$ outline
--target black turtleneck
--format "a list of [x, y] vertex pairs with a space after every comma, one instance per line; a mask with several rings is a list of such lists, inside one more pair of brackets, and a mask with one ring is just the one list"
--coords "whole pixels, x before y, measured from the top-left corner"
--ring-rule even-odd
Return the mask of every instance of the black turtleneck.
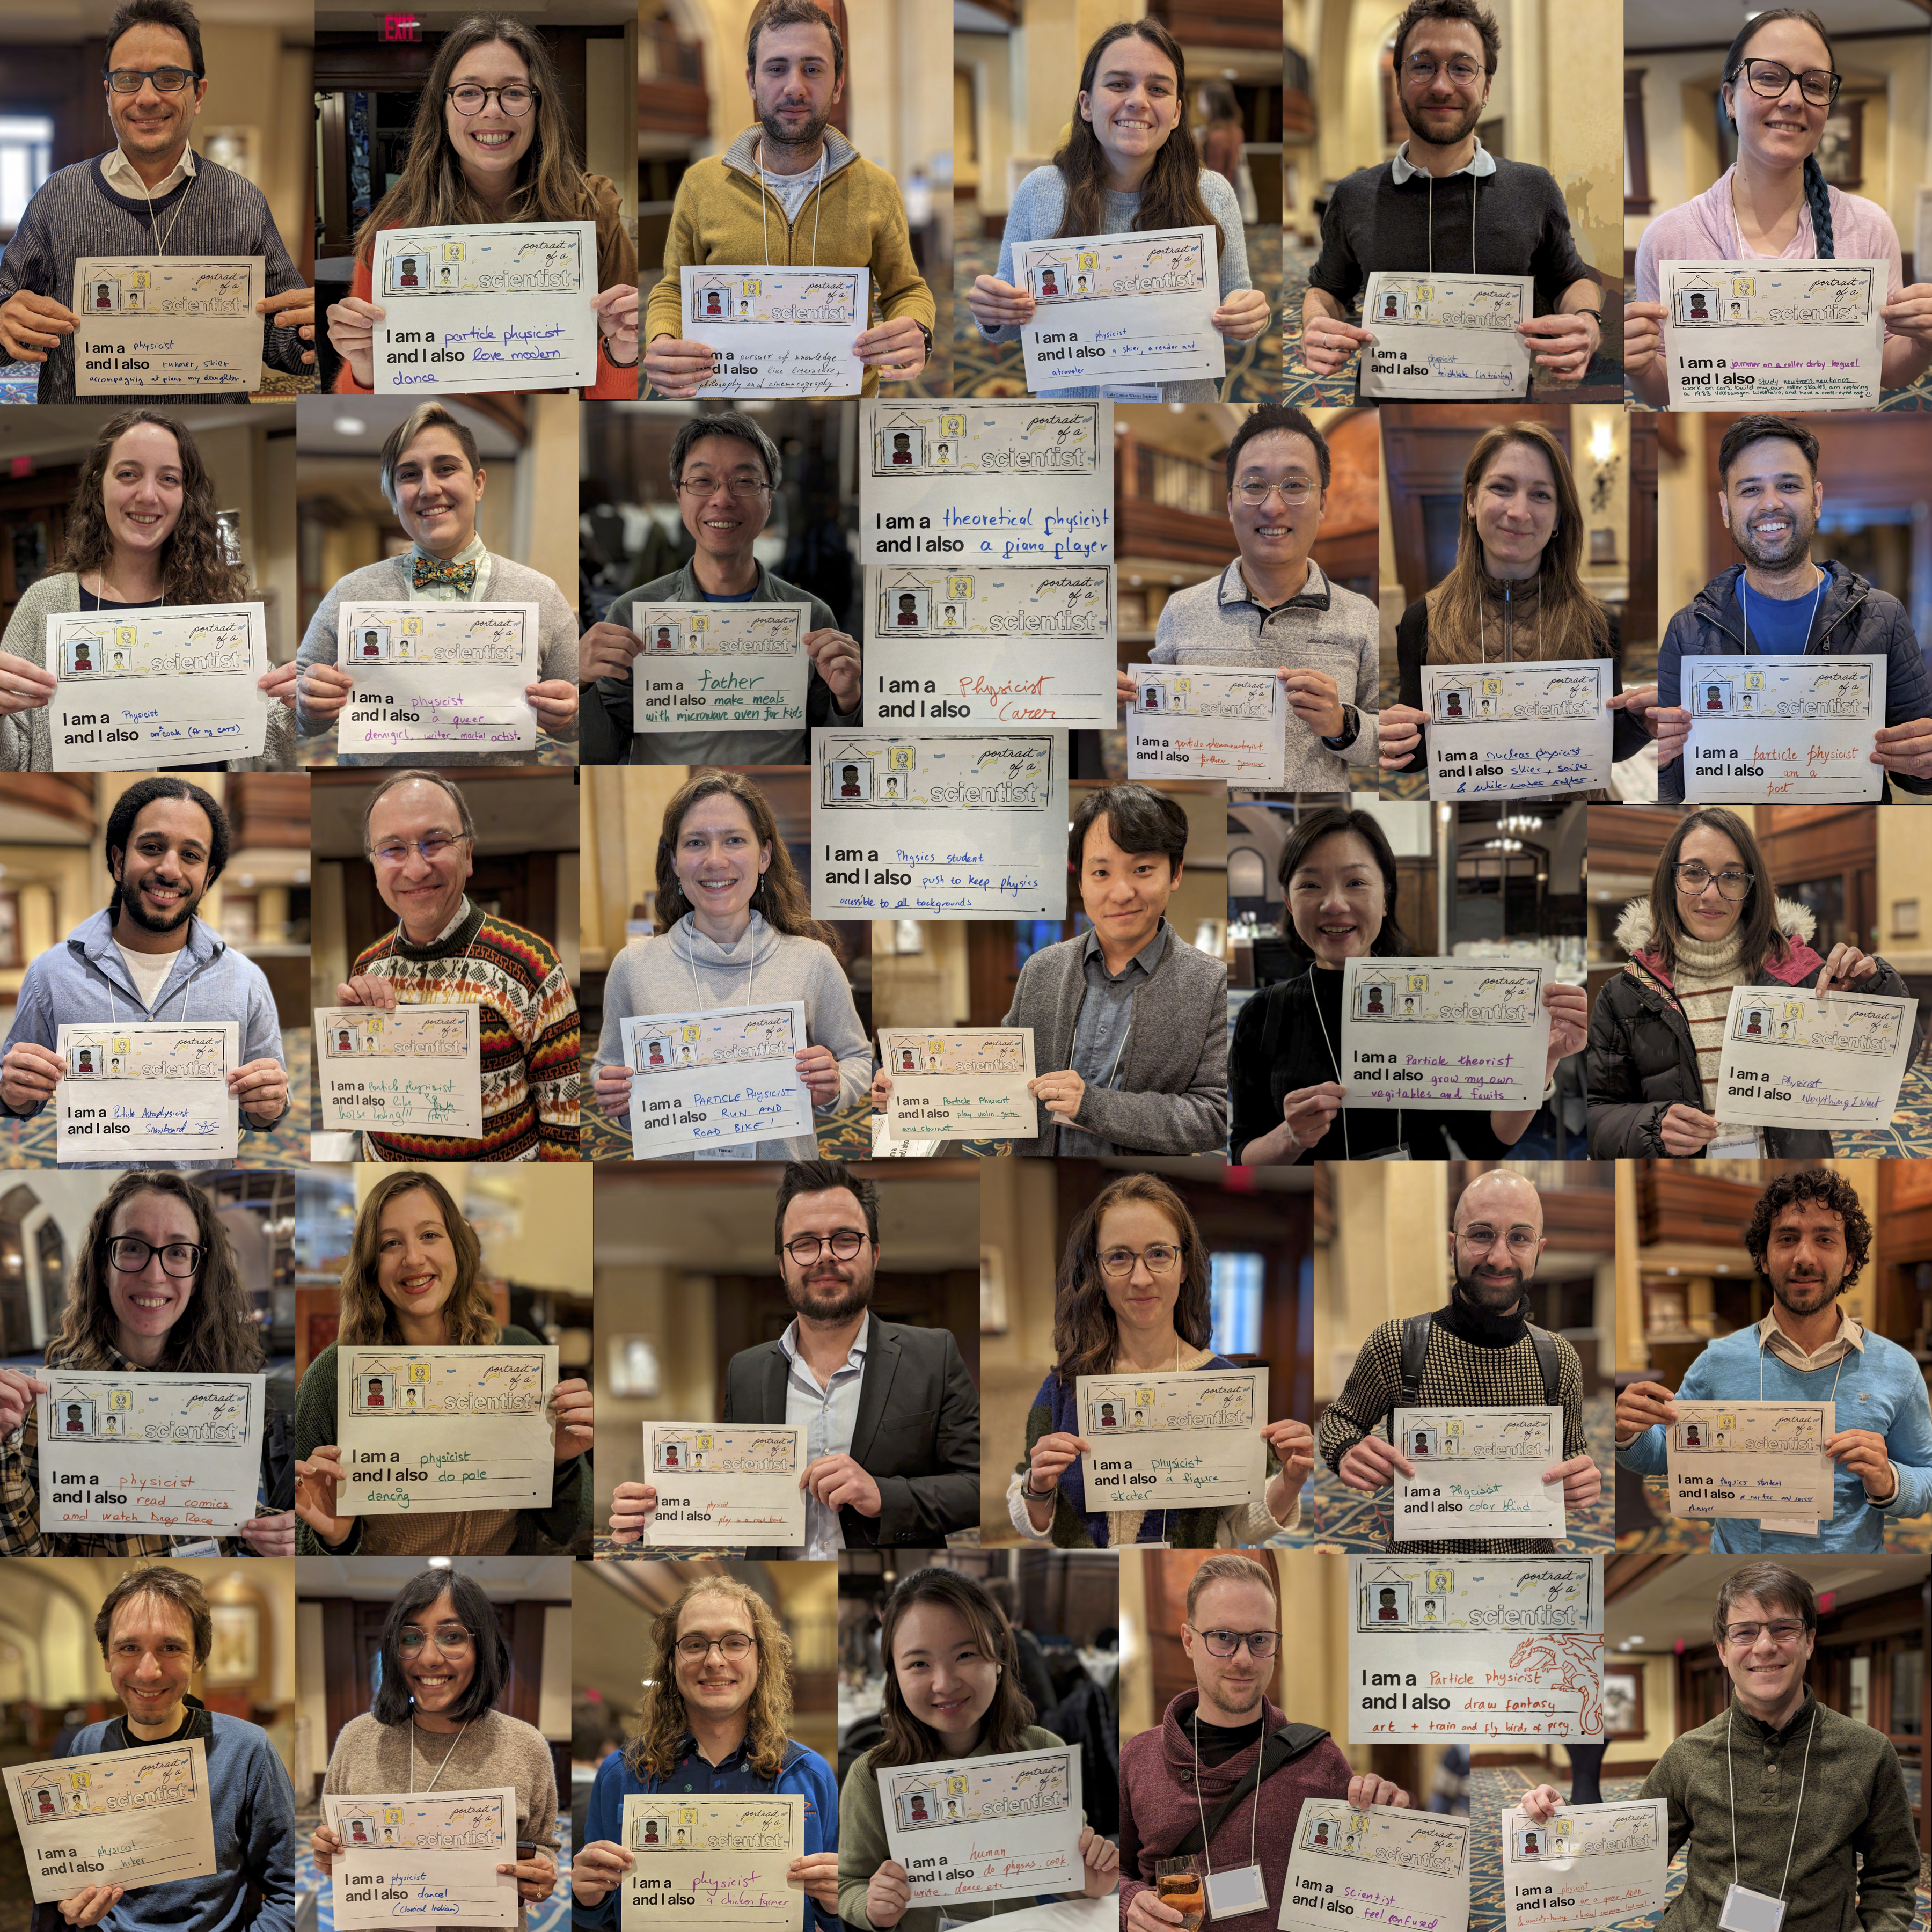
[[1464, 1296], [1460, 1282], [1453, 1287], [1449, 1303], [1436, 1311], [1436, 1319], [1452, 1334], [1474, 1346], [1501, 1350], [1511, 1346], [1524, 1338], [1527, 1330], [1527, 1296], [1520, 1296], [1514, 1308], [1506, 1314], [1496, 1314], [1481, 1310]]
[[1203, 1768], [1212, 1768], [1230, 1760], [1255, 1745], [1262, 1736], [1266, 1724], [1265, 1712], [1249, 1724], [1225, 1726], [1198, 1718], [1198, 1712], [1190, 1718], [1186, 1728], [1196, 1744], [1199, 1762]]

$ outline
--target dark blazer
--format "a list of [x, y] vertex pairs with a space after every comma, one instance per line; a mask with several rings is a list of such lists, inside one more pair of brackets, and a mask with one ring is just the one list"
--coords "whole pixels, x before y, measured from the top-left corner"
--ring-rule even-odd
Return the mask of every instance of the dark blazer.
[[[882, 1508], [877, 1518], [864, 1516], [849, 1505], [839, 1511], [847, 1547], [940, 1546], [949, 1533], [980, 1526], [980, 1396], [952, 1335], [944, 1330], [916, 1328], [874, 1318], [862, 1375], [850, 1454], [880, 1486]], [[784, 1423], [789, 1363], [776, 1341], [734, 1355], [727, 1367], [722, 1422], [757, 1425]], [[752, 1558], [776, 1559], [782, 1551], [766, 1548], [747, 1552]]]

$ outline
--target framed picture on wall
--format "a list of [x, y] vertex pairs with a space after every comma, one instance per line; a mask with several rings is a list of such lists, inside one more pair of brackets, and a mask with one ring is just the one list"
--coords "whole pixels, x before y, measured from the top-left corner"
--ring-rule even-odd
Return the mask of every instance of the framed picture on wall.
[[1646, 1732], [1643, 1696], [1643, 1667], [1641, 1662], [1605, 1662], [1603, 1675], [1603, 1702], [1605, 1736], [1609, 1739], [1641, 1738]]

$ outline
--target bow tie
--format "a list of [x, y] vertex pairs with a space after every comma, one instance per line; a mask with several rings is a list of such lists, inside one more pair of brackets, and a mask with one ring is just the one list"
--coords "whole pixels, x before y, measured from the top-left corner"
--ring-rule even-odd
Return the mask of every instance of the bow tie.
[[445, 561], [418, 553], [412, 557], [412, 586], [418, 590], [439, 584], [450, 584], [465, 595], [472, 591], [476, 579], [478, 565], [475, 560], [460, 563]]

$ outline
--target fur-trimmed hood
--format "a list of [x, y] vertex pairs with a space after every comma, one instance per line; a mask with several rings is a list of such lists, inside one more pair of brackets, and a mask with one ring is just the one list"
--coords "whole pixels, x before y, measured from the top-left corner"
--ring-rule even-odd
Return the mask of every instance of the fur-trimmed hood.
[[[1654, 934], [1650, 899], [1645, 896], [1628, 902], [1618, 920], [1614, 934], [1618, 944], [1629, 954], [1648, 953]], [[1808, 908], [1797, 902], [1780, 898], [1776, 902], [1778, 928], [1786, 938], [1808, 944], [1816, 932], [1816, 918]]]

